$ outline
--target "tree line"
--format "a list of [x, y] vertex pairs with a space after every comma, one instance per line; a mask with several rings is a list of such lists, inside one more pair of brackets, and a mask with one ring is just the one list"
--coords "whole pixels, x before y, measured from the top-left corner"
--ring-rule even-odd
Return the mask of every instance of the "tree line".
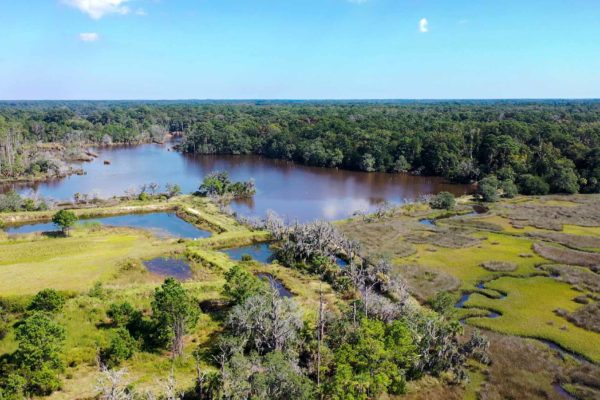
[[0, 167], [5, 175], [17, 158], [21, 143], [42, 142], [136, 143], [154, 140], [168, 132], [182, 134], [184, 138], [180, 146], [181, 151], [204, 154], [255, 154], [317, 166], [367, 171], [406, 172], [444, 177], [457, 182], [473, 182], [492, 175], [503, 181], [512, 181], [523, 193], [568, 192], [598, 192], [600, 188], [600, 102], [592, 101], [450, 101], [446, 102], [218, 102], [78, 102], [0, 103]]

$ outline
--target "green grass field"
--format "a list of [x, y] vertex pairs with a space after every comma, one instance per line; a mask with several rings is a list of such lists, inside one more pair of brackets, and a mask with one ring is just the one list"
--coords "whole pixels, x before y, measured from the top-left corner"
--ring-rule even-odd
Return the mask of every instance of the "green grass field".
[[82, 291], [89, 289], [96, 281], [107, 281], [117, 273], [122, 263], [128, 259], [151, 258], [182, 247], [171, 242], [159, 241], [139, 231], [128, 229], [110, 229], [106, 228], [99, 231], [90, 232], [85, 230], [75, 231], [71, 237], [64, 237], [53, 238], [37, 236], [30, 239], [5, 240], [0, 243], [0, 296], [32, 294], [44, 288], [51, 287], [59, 290]]

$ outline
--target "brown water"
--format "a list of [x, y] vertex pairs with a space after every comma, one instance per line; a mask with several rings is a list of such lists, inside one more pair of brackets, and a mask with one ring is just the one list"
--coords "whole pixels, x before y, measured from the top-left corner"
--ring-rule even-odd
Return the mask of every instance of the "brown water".
[[[71, 199], [75, 193], [96, 194], [101, 197], [123, 195], [126, 190], [146, 183], [155, 182], [161, 184], [178, 183], [186, 194], [197, 190], [204, 175], [215, 170], [228, 171], [233, 180], [243, 180], [254, 179], [257, 187], [257, 193], [252, 200], [240, 201], [231, 205], [234, 210], [244, 215], [263, 216], [269, 208], [290, 219], [311, 220], [318, 218], [335, 219], [347, 217], [357, 210], [371, 210], [384, 200], [399, 203], [422, 195], [448, 191], [460, 195], [470, 192], [470, 186], [449, 184], [439, 178], [414, 176], [402, 174], [370, 173], [303, 166], [285, 161], [269, 159], [257, 156], [184, 155], [172, 150], [171, 145], [146, 145], [103, 148], [94, 150], [100, 155], [94, 162], [81, 164], [87, 174], [49, 182], [22, 185], [17, 188], [24, 194], [32, 190], [43, 196], [61, 200]], [[110, 165], [104, 165], [105, 160], [110, 161]], [[10, 189], [5, 186], [2, 190]]]

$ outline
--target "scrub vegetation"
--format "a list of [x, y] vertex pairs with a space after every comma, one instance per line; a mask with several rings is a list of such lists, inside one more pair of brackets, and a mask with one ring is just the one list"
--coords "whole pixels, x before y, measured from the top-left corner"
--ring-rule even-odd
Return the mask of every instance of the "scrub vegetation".
[[[491, 364], [478, 367], [483, 376], [477, 391], [479, 398], [521, 398], [525, 392], [528, 398], [560, 398], [564, 390], [579, 398], [598, 398], [597, 384], [600, 372], [596, 365], [600, 363], [598, 324], [598, 304], [600, 285], [598, 278], [597, 241], [599, 237], [600, 197], [576, 195], [543, 197], [518, 197], [486, 203], [485, 210], [468, 198], [458, 199], [453, 213], [443, 213], [422, 203], [399, 208], [379, 219], [355, 218], [338, 223], [340, 230], [355, 241], [370, 243], [370, 251], [388, 252], [393, 258], [393, 269], [406, 279], [410, 291], [420, 302], [440, 311], [452, 309], [467, 325], [482, 329], [489, 339]], [[414, 253], [394, 256], [388, 251], [396, 242], [401, 249], [406, 241], [412, 244]], [[385, 226], [396, 226], [396, 236], [382, 236], [378, 244], [373, 235]], [[570, 368], [578, 368], [586, 378], [574, 373]], [[556, 352], [562, 354], [563, 362], [551, 355]], [[451, 296], [447, 301], [439, 296], [444, 292]], [[464, 212], [475, 207], [480, 213]], [[569, 353], [576, 354], [577, 358], [568, 357]]]

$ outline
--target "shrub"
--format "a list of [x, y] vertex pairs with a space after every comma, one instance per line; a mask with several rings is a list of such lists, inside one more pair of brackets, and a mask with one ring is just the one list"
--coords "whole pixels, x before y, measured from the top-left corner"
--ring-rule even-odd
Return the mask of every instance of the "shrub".
[[498, 199], [498, 190], [499, 182], [497, 178], [493, 175], [485, 178], [480, 181], [478, 185], [477, 194], [483, 202], [496, 202]]
[[16, 191], [12, 190], [5, 194], [0, 194], [0, 212], [15, 212], [20, 210], [23, 204], [23, 200], [19, 194]]
[[88, 296], [98, 298], [102, 298], [104, 294], [104, 291], [103, 286], [101, 282], [96, 282], [93, 287], [92, 287], [88, 293]]
[[431, 208], [436, 209], [441, 209], [452, 210], [455, 205], [455, 199], [453, 194], [445, 191], [439, 193], [430, 200], [430, 204]]
[[253, 258], [252, 257], [250, 254], [242, 254], [241, 259], [241, 261], [252, 261]]
[[42, 396], [48, 396], [53, 392], [61, 388], [61, 381], [59, 376], [56, 371], [51, 368], [47, 365], [45, 365], [38, 370], [33, 371], [28, 375], [27, 391]]
[[55, 313], [61, 311], [64, 305], [65, 301], [64, 296], [53, 289], [44, 289], [36, 294], [32, 300], [28, 308], [31, 311], [40, 311], [44, 312]]
[[520, 193], [527, 195], [543, 195], [548, 194], [549, 190], [549, 186], [541, 177], [529, 174], [525, 174], [520, 176], [518, 183]]
[[110, 368], [113, 368], [117, 366], [123, 361], [131, 358], [138, 347], [138, 344], [126, 328], [118, 328], [113, 332], [109, 346], [101, 350], [100, 357], [103, 363]]
[[107, 316], [111, 319], [114, 325], [120, 327], [128, 325], [131, 320], [136, 312], [135, 308], [128, 302], [122, 302], [120, 303], [115, 303], [111, 304], [107, 312]]
[[4, 339], [7, 336], [8, 332], [8, 327], [7, 323], [1, 320], [0, 321], [0, 341]]
[[503, 193], [502, 196], [506, 198], [514, 198], [518, 193], [518, 189], [514, 182], [511, 180], [507, 180], [502, 182], [501, 181], [500, 187]]
[[147, 201], [151, 198], [150, 197], [146, 192], [143, 192], [139, 194], [138, 199], [141, 201]]
[[456, 302], [454, 298], [450, 293], [446, 292], [438, 292], [437, 294], [428, 300], [428, 304], [432, 309], [440, 314], [445, 315], [450, 315], [454, 313], [454, 306]]
[[223, 294], [235, 304], [240, 304], [250, 297], [260, 293], [264, 288], [263, 283], [256, 277], [248, 272], [240, 266], [235, 266], [225, 273], [226, 282], [223, 288]]

